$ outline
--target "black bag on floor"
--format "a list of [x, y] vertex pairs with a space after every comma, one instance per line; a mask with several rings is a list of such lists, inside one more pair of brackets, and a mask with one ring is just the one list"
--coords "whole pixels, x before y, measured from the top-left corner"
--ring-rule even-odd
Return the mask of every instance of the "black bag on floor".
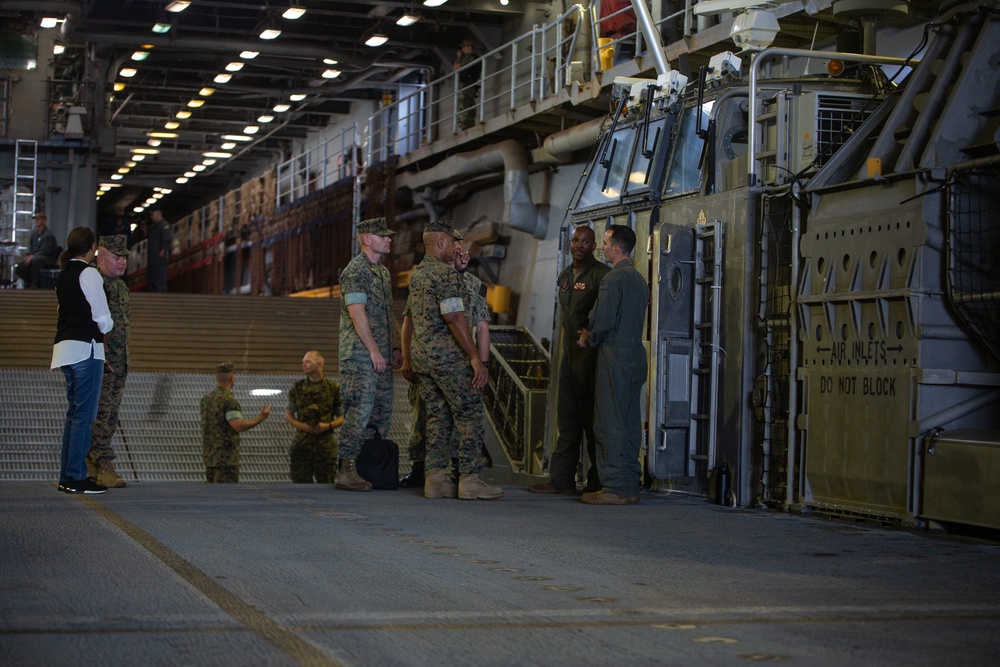
[[391, 490], [396, 490], [399, 486], [398, 466], [399, 462], [399, 447], [395, 442], [382, 438], [378, 429], [371, 429], [374, 433], [374, 438], [366, 439], [356, 460], [357, 471], [360, 476], [372, 484], [374, 489]]

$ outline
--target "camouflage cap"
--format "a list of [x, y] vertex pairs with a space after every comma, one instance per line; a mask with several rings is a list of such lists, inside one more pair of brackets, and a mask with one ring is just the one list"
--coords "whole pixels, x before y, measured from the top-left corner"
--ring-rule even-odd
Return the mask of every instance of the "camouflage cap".
[[437, 221], [425, 224], [424, 228], [424, 232], [441, 232], [447, 234], [457, 240], [462, 240], [463, 236], [447, 221]]
[[385, 218], [381, 217], [364, 220], [358, 223], [357, 228], [357, 234], [373, 234], [379, 236], [391, 236], [396, 232], [388, 228]]
[[106, 249], [112, 253], [121, 257], [127, 257], [129, 253], [127, 246], [127, 239], [126, 235], [105, 235], [100, 237], [99, 242], [99, 248]]
[[216, 373], [225, 374], [229, 374], [234, 372], [234, 366], [232, 362], [221, 362], [216, 367]]

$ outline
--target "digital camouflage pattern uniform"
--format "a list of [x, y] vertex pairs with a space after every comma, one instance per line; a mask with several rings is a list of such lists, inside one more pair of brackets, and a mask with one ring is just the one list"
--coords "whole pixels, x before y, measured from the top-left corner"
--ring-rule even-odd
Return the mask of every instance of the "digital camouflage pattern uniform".
[[[476, 106], [480, 86], [477, 82], [481, 71], [474, 67], [469, 67], [459, 72], [459, 91], [457, 97], [458, 119], [458, 126], [462, 129], [467, 129], [475, 124]], [[478, 57], [475, 53], [462, 54], [456, 59], [460, 68], [470, 64], [475, 61]]]
[[[359, 253], [345, 267], [340, 278], [342, 300], [339, 341], [339, 375], [341, 382], [341, 396], [345, 410], [345, 419], [340, 436], [340, 453], [343, 459], [356, 459], [360, 452], [368, 424], [377, 428], [384, 437], [389, 431], [393, 397], [392, 346], [392, 326], [393, 320], [390, 272], [381, 263], [372, 263], [364, 253]], [[369, 352], [355, 329], [347, 307], [355, 304], [364, 304], [372, 336], [388, 366], [381, 375], [374, 372]]]
[[640, 394], [647, 375], [647, 356], [642, 341], [644, 320], [648, 304], [649, 293], [647, 283], [629, 259], [622, 259], [601, 281], [596, 304], [588, 328], [588, 345], [599, 348], [596, 374], [594, 428], [597, 443], [598, 465], [601, 483], [605, 491], [628, 497], [639, 497], [641, 470], [638, 458], [642, 438], [641, 427]]
[[105, 358], [105, 371], [103, 375], [97, 415], [93, 426], [90, 459], [93, 464], [100, 467], [101, 463], [114, 460], [116, 456], [111, 446], [111, 441], [120, 424], [119, 411], [128, 371], [128, 353], [130, 314], [129, 290], [127, 284], [119, 277], [104, 277], [104, 289], [114, 325], [113, 329], [104, 336]]
[[[420, 396], [418, 383], [411, 383], [408, 388], [408, 399], [414, 415], [411, 427], [408, 445], [408, 455], [411, 462], [423, 461], [426, 453], [426, 410]], [[490, 322], [491, 318], [489, 307], [486, 301], [486, 285], [476, 276], [466, 272], [461, 274], [466, 288], [465, 313], [475, 340], [476, 324], [483, 321]], [[450, 450], [453, 455], [457, 449], [457, 431], [453, 431]], [[408, 309], [403, 315], [409, 315]]]
[[557, 396], [557, 415], [558, 437], [550, 463], [550, 484], [557, 489], [575, 489], [576, 470], [580, 459], [582, 438], [586, 434], [590, 468], [588, 472], [588, 486], [599, 484], [597, 469], [596, 441], [593, 429], [595, 376], [598, 353], [595, 348], [582, 348], [578, 346], [579, 330], [587, 328], [589, 315], [597, 299], [599, 283], [611, 268], [591, 255], [585, 266], [577, 273], [572, 265], [566, 267], [557, 279], [562, 349], [558, 373]]
[[210, 483], [237, 483], [239, 478], [240, 436], [228, 423], [230, 419], [243, 419], [240, 405], [230, 389], [226, 387], [217, 387], [202, 398], [200, 404], [200, 417], [203, 441], [203, 458], [206, 469], [206, 480]]
[[451, 264], [446, 264], [427, 254], [412, 272], [407, 306], [413, 325], [413, 336], [411, 346], [411, 363], [417, 378], [421, 398], [426, 408], [426, 475], [437, 469], [450, 470], [452, 431], [456, 431], [458, 467], [460, 474], [478, 474], [482, 467], [481, 455], [485, 434], [485, 416], [481, 393], [472, 387], [473, 371], [467, 356], [458, 343], [442, 314], [464, 311], [464, 303], [467, 293], [463, 279]]
[[[331, 430], [314, 434], [297, 430], [290, 449], [290, 476], [293, 483], [311, 483], [314, 479], [318, 483], [331, 483], [336, 473], [338, 451], [336, 434]], [[330, 422], [343, 414], [339, 385], [328, 378], [323, 378], [317, 382], [304, 378], [295, 383], [289, 393], [287, 407], [299, 421], [315, 426], [322, 422]]]

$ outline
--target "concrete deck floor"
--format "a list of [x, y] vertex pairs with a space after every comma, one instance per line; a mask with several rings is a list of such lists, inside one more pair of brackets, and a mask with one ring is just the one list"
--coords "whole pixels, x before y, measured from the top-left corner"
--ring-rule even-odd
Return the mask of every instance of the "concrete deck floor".
[[347, 493], [325, 486], [144, 483], [98, 496], [71, 496], [55, 492], [54, 483], [5, 482], [0, 487], [0, 663], [11, 666], [86, 665], [736, 665], [775, 661], [791, 665], [997, 665], [1000, 655], [1000, 545], [753, 510], [728, 509], [683, 496], [644, 496], [639, 506], [591, 507], [564, 496], [537, 496], [511, 486], [499, 501], [425, 500], [415, 491]]

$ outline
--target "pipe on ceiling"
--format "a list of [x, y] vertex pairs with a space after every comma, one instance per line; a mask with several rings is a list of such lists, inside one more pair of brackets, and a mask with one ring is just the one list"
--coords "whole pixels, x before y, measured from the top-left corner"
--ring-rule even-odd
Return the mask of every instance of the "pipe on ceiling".
[[82, 10], [80, 3], [73, 0], [4, 0], [0, 5], [4, 11], [24, 11], [33, 12], [49, 16], [64, 15], [69, 19], [75, 20], [80, 17]]

